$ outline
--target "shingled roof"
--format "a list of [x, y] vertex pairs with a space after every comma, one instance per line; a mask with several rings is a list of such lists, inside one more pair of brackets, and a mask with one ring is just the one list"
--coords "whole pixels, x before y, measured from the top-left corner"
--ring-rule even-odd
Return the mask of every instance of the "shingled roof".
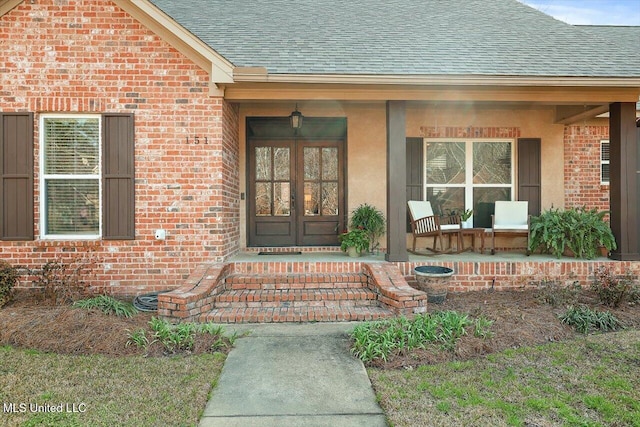
[[515, 0], [388, 0], [384, 1], [374, 0], [264, 0], [242, 1], [214, 0], [149, 0], [157, 7], [237, 67], [265, 67], [269, 74], [417, 75], [576, 77], [640, 77], [640, 50], [630, 51], [625, 43], [619, 43], [602, 33], [564, 23]]

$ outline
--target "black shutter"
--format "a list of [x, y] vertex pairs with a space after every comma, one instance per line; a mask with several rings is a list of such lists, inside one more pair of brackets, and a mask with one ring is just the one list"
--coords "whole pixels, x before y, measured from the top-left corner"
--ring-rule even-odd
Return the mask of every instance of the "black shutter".
[[541, 211], [541, 139], [537, 138], [520, 138], [518, 141], [518, 200], [524, 201], [528, 201], [529, 214], [535, 216], [540, 215]]
[[[407, 201], [414, 200], [423, 200], [423, 138], [407, 138], [406, 163], [407, 167], [406, 174], [406, 191]], [[407, 208], [407, 232], [411, 232], [409, 212]]]
[[0, 113], [0, 240], [34, 240], [34, 170], [33, 159], [34, 155], [33, 132], [33, 113]]
[[134, 169], [134, 116], [130, 114], [103, 114], [103, 238], [111, 240], [131, 240], [135, 238], [134, 197], [135, 178]]

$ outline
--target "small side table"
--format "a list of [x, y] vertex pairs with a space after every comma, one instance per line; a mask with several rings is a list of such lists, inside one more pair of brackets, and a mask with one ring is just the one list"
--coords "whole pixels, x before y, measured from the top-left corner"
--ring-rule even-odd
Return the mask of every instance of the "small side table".
[[480, 240], [480, 254], [483, 254], [485, 246], [485, 238], [486, 228], [462, 228], [461, 233], [463, 245], [464, 245], [464, 236], [471, 236], [471, 246], [465, 249], [463, 246], [463, 251], [469, 250], [476, 252], [476, 239], [479, 238]]

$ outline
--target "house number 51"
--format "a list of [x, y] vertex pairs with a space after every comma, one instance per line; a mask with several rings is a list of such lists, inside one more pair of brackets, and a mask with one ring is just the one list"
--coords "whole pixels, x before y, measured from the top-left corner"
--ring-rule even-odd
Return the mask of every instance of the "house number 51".
[[198, 136], [194, 136], [190, 141], [189, 136], [187, 136], [186, 139], [186, 144], [193, 144], [197, 145], [201, 143], [202, 141], [204, 144], [208, 144], [208, 139], [205, 135], [204, 140], [204, 141]]

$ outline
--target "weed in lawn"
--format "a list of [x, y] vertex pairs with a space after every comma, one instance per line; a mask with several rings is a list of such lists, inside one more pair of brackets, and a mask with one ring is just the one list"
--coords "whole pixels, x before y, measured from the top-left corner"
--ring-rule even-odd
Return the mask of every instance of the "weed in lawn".
[[107, 295], [100, 295], [95, 297], [81, 300], [74, 302], [73, 306], [75, 307], [87, 309], [97, 309], [106, 314], [130, 318], [138, 312], [136, 308], [130, 303], [124, 302]]
[[616, 330], [622, 328], [622, 325], [615, 316], [608, 312], [601, 312], [590, 309], [591, 308], [580, 306], [582, 307], [569, 307], [567, 311], [559, 318], [564, 323], [574, 327], [577, 331], [585, 334], [593, 330], [599, 330], [604, 332]]

